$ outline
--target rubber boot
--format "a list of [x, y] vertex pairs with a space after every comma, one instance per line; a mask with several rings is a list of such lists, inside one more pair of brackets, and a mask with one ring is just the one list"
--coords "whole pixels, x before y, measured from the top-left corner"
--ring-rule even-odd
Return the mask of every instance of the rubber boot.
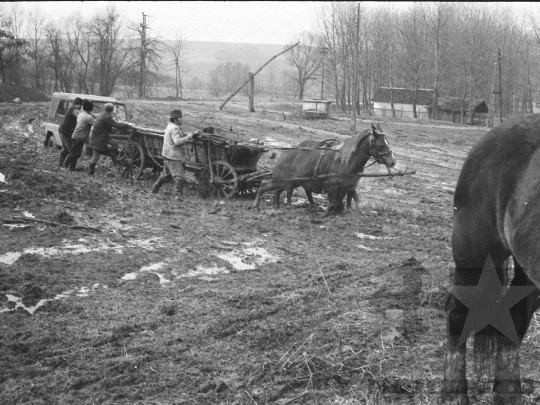
[[73, 158], [68, 162], [66, 164], [69, 168], [70, 171], [77, 171], [76, 166], [78, 159], [79, 158]]
[[175, 192], [176, 190], [175, 200], [179, 201], [183, 201], [184, 199], [184, 180], [182, 179], [176, 179], [175, 184]]
[[60, 154], [59, 161], [59, 165], [60, 167], [65, 166], [65, 161], [67, 156], [68, 155], [62, 152]]
[[90, 163], [88, 167], [88, 175], [90, 176], [94, 176], [94, 173], [96, 164], [94, 163]]
[[151, 192], [154, 193], [158, 193], [159, 190], [161, 186], [165, 183], [165, 179], [164, 179], [160, 177], [155, 183], [152, 188]]

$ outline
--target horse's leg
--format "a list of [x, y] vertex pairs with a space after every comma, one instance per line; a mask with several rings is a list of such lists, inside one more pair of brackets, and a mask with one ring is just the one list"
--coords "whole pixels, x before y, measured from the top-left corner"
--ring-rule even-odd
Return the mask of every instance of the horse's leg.
[[257, 192], [256, 197], [252, 206], [253, 209], [259, 209], [259, 205], [262, 194], [267, 191], [270, 191], [270, 187], [272, 184], [272, 180], [267, 181], [263, 180], [260, 184]]
[[[510, 254], [502, 244], [498, 236], [498, 232], [488, 225], [489, 216], [479, 208], [471, 204], [455, 212], [452, 240], [452, 247], [455, 264], [454, 285], [453, 294], [449, 294], [446, 305], [447, 317], [447, 351], [444, 380], [442, 385], [441, 394], [442, 403], [465, 405], [470, 403], [467, 392], [468, 388], [466, 377], [466, 341], [469, 336], [462, 335], [469, 310], [459, 299], [461, 293], [465, 298], [473, 294], [468, 288], [460, 289], [460, 286], [469, 287], [477, 285], [486, 264], [487, 259], [490, 252], [496, 269], [501, 270], [506, 259]], [[494, 346], [487, 344], [481, 347], [483, 355], [486, 359], [492, 355], [490, 349]], [[493, 290], [493, 294], [502, 293], [502, 288], [499, 292]], [[484, 328], [481, 332], [485, 333], [488, 328]]]
[[256, 197], [252, 206], [253, 209], [259, 209], [259, 205], [262, 194], [269, 191], [280, 190], [280, 192], [288, 187], [288, 185], [286, 182], [277, 180], [263, 180], [260, 185], [257, 193]]
[[359, 197], [359, 196], [355, 188], [352, 192], [352, 198], [354, 199], [355, 203], [355, 208], [358, 209], [360, 208], [359, 202], [360, 204]]
[[294, 187], [290, 186], [292, 187], [287, 188], [287, 200], [286, 205], [290, 207], [292, 204], [292, 196], [294, 189]]
[[[495, 378], [493, 390], [494, 398], [494, 404], [522, 404], [522, 397], [519, 358], [519, 351], [520, 345], [505, 336], [500, 335], [495, 360]], [[510, 309], [511, 316], [519, 339], [519, 344], [522, 341], [529, 326], [532, 317], [540, 305], [540, 291], [536, 288], [529, 295], [525, 297]], [[530, 286], [534, 285], [527, 276], [524, 269], [518, 261], [514, 258], [514, 277], [510, 287]]]
[[347, 209], [350, 209], [352, 204], [351, 205], [353, 198], [355, 202], [355, 208], [358, 209], [359, 209], [359, 197], [355, 189], [351, 190], [350, 189], [347, 193]]
[[338, 214], [343, 212], [345, 207], [343, 203], [343, 199], [346, 193], [346, 190], [340, 189], [336, 187], [332, 187], [327, 190], [328, 194], [329, 206], [323, 216], [325, 218], [334, 213]]
[[315, 206], [315, 203], [313, 197], [312, 192], [310, 188], [303, 187], [307, 198], [309, 203], [311, 206]]
[[277, 190], [276, 190], [274, 194], [274, 207], [279, 208], [280, 206], [280, 196], [283, 190], [281, 189]]

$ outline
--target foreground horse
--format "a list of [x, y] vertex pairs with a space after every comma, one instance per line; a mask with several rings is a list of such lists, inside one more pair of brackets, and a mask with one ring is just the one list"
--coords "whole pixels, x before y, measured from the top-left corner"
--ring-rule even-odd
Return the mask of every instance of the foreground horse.
[[[293, 147], [295, 148], [329, 149], [334, 149], [339, 150], [343, 144], [336, 139], [329, 139], [321, 142], [314, 140], [305, 140]], [[286, 205], [291, 206], [292, 195], [295, 187], [290, 186], [285, 190], [276, 190], [274, 196], [274, 205], [279, 208], [280, 204], [280, 196], [283, 191], [286, 191]], [[347, 192], [347, 209], [350, 209], [353, 198], [354, 199], [357, 210], [359, 206], [359, 197], [356, 188], [359, 182], [357, 182], [352, 189]], [[312, 194], [313, 192], [322, 194], [323, 190], [313, 190], [310, 184], [303, 184], [303, 188], [310, 205], [314, 207], [315, 203]]]
[[273, 168], [272, 179], [263, 181], [259, 187], [253, 208], [258, 208], [261, 196], [265, 192], [306, 186], [314, 192], [328, 192], [329, 206], [324, 215], [325, 217], [333, 213], [340, 213], [344, 210], [343, 199], [348, 191], [355, 187], [358, 182], [366, 162], [371, 158], [386, 165], [389, 171], [396, 163], [384, 134], [379, 125], [376, 127], [372, 125], [372, 130], [350, 138], [345, 141], [339, 149], [328, 149], [324, 150], [310, 149], [291, 149], [282, 151]]
[[[480, 361], [492, 358], [495, 378], [493, 392], [495, 404], [522, 404], [519, 359], [519, 347], [535, 311], [540, 305], [538, 287], [540, 283], [540, 115], [528, 115], [508, 122], [488, 132], [473, 148], [465, 161], [455, 190], [452, 244], [455, 264], [454, 289], [447, 302], [448, 320], [447, 325], [448, 343], [444, 381], [442, 389], [442, 402], [457, 404], [469, 404], [465, 362], [467, 336], [472, 329], [474, 333], [475, 354]], [[504, 262], [511, 256], [514, 261], [514, 275], [505, 294], [504, 287], [508, 281]], [[479, 286], [486, 286], [484, 273], [491, 268], [495, 281], [486, 293]], [[469, 304], [476, 300], [476, 305]]]

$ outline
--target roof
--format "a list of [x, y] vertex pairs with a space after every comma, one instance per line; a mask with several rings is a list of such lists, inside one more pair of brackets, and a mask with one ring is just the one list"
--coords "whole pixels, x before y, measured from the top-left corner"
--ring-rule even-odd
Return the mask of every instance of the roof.
[[[469, 100], [464, 101], [458, 97], [443, 97], [438, 99], [438, 104], [439, 110], [446, 111], [459, 112], [462, 110], [462, 106], [464, 107], [464, 111], [471, 111]], [[487, 106], [484, 99], [478, 99], [474, 101], [475, 112], [483, 113], [487, 113], [489, 110]]]
[[[391, 103], [391, 90], [393, 93], [393, 102], [403, 104], [413, 104], [415, 89], [396, 88], [384, 87], [380, 87], [375, 95], [371, 101], [376, 102]], [[433, 89], [418, 89], [416, 104], [421, 105], [427, 105], [431, 104], [433, 97]]]
[[87, 99], [91, 101], [101, 102], [106, 103], [106, 102], [117, 103], [121, 103], [117, 99], [110, 97], [93, 95], [85, 94], [72, 93], [54, 92], [52, 96], [54, 98], [60, 97], [64, 99], [73, 100], [78, 97], [82, 99]]

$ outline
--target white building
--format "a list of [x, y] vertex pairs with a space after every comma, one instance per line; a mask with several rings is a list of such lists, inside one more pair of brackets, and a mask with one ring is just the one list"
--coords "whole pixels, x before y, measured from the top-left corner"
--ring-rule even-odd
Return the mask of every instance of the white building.
[[[413, 102], [415, 98], [415, 90], [411, 89], [399, 88], [381, 87], [372, 99], [373, 105], [374, 115], [384, 117], [392, 117], [392, 111], [391, 102], [393, 99], [395, 114], [396, 117], [413, 118]], [[429, 118], [428, 108], [431, 104], [433, 99], [433, 89], [418, 89], [416, 93], [416, 106], [417, 118]]]

